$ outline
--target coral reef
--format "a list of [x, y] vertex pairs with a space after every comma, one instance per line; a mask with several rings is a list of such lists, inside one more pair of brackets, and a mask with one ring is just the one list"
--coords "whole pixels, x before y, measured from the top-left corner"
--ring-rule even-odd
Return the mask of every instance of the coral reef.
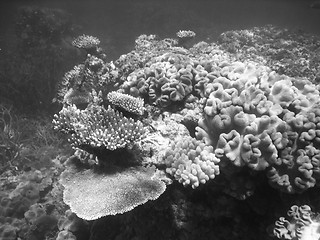
[[[56, 130], [66, 134], [76, 153], [63, 163], [64, 169], [59, 182], [63, 187], [63, 201], [70, 209], [55, 222], [57, 239], [73, 239], [82, 235], [84, 239], [245, 239], [258, 239], [269, 240], [273, 237], [284, 239], [308, 239], [311, 235], [317, 237], [318, 219], [307, 206], [296, 207], [308, 203], [319, 208], [318, 195], [320, 156], [320, 97], [319, 88], [315, 83], [292, 72], [282, 76], [280, 68], [268, 66], [266, 59], [272, 55], [265, 54], [265, 58], [258, 58], [257, 51], [251, 51], [252, 55], [247, 58], [247, 45], [263, 48], [260, 43], [268, 28], [273, 34], [273, 27], [258, 29], [223, 34], [220, 39], [220, 44], [200, 42], [191, 47], [182, 46], [177, 39], [161, 39], [154, 35], [142, 35], [135, 41], [135, 49], [112, 62], [107, 62], [94, 37], [83, 35], [78, 40], [90, 46], [85, 61], [66, 74], [60, 86], [59, 96], [62, 109], [52, 120]], [[44, 217], [49, 221], [53, 215], [41, 210], [38, 191], [28, 188], [32, 201], [23, 211], [24, 221], [33, 224], [32, 216]], [[268, 236], [266, 228], [290, 206], [289, 219], [280, 218], [272, 228], [272, 236]], [[243, 47], [241, 51], [231, 52], [232, 43]], [[181, 38], [194, 35], [187, 31], [180, 31]], [[311, 68], [309, 76], [316, 76], [316, 71]], [[303, 51], [298, 44], [293, 52]], [[7, 235], [16, 231], [8, 227]], [[231, 40], [225, 37], [231, 35]]]

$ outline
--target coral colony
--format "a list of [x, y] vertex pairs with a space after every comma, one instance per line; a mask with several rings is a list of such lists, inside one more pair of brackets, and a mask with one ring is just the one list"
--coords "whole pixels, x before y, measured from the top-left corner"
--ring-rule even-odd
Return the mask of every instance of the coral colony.
[[[55, 129], [65, 134], [75, 152], [64, 164], [59, 183], [63, 185], [63, 200], [70, 208], [61, 219], [50, 218], [38, 203], [40, 191], [48, 185], [47, 177], [37, 172], [33, 177], [25, 175], [26, 181], [18, 185], [10, 195], [11, 199], [23, 198], [28, 203], [22, 211], [29, 224], [36, 224], [40, 216], [47, 216], [47, 221], [58, 223], [57, 240], [76, 239], [80, 226], [90, 229], [90, 239], [112, 239], [149, 239], [152, 234], [139, 224], [159, 224], [159, 230], [152, 230], [156, 236], [152, 239], [226, 239], [244, 239], [238, 236], [246, 236], [250, 239], [275, 239], [312, 240], [319, 239], [320, 218], [304, 200], [292, 201], [287, 220], [279, 208], [269, 205], [276, 212], [270, 217], [268, 203], [258, 197], [265, 190], [281, 203], [281, 197], [312, 196], [311, 189], [316, 189], [320, 179], [320, 98], [319, 87], [315, 85], [316, 77], [310, 79], [279, 74], [265, 63], [275, 61], [268, 53], [259, 58], [245, 47], [248, 42], [253, 46], [262, 40], [255, 35], [276, 31], [272, 26], [261, 29], [252, 29], [241, 32], [227, 33], [234, 41], [220, 45], [201, 42], [187, 48], [186, 42], [196, 36], [193, 31], [179, 31], [176, 39], [160, 39], [153, 35], [142, 35], [137, 38], [135, 49], [113, 62], [107, 62], [103, 51], [99, 46], [100, 40], [95, 37], [83, 35], [75, 39], [72, 44], [86, 53], [85, 61], [66, 73], [60, 85], [57, 97], [63, 107], [54, 117], [53, 123]], [[260, 220], [244, 219], [239, 206], [245, 200], [258, 216]], [[127, 229], [116, 233], [108, 225], [120, 226], [116, 219], [107, 216], [116, 216], [127, 222]], [[233, 220], [230, 233], [226, 234], [221, 219]], [[14, 202], [1, 199], [1, 209], [14, 209]], [[249, 230], [251, 221], [258, 225], [262, 230]], [[236, 40], [242, 55], [233, 53]], [[142, 207], [146, 207], [158, 217], [145, 214]], [[251, 231], [261, 231], [259, 238]]]

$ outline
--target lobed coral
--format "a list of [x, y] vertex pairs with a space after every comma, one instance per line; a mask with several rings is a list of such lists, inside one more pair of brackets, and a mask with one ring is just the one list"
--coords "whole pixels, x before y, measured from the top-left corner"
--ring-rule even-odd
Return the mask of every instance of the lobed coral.
[[320, 226], [319, 215], [312, 213], [310, 206], [306, 205], [298, 206], [294, 204], [287, 213], [289, 220], [281, 216], [275, 223], [273, 230], [273, 235], [279, 239], [294, 240], [314, 240], [319, 239], [320, 235], [319, 230]]
[[219, 168], [218, 164], [220, 160], [216, 158], [213, 152], [213, 147], [206, 145], [202, 142], [190, 137], [176, 139], [171, 145], [170, 149], [166, 151], [164, 157], [164, 161], [167, 167], [166, 172], [174, 176], [176, 180], [177, 180], [185, 186], [190, 185], [194, 188], [198, 188], [200, 184], [204, 184], [211, 179], [215, 179], [215, 176], [219, 174]]
[[150, 103], [163, 108], [171, 106], [171, 107], [183, 102], [193, 91], [193, 67], [189, 59], [183, 55], [177, 54], [166, 54], [159, 57], [159, 62], [151, 63], [150, 66], [143, 69], [139, 69], [128, 76], [128, 80], [120, 87], [126, 92], [134, 96], [140, 96], [146, 99]]
[[265, 67], [257, 67], [250, 63], [246, 64], [238, 62], [222, 67], [219, 77], [215, 78], [212, 82], [207, 84], [204, 94], [207, 98], [204, 110], [204, 118], [199, 121], [196, 134], [199, 139], [204, 139], [206, 143], [213, 145], [215, 156], [224, 161], [230, 161], [237, 167], [247, 166], [253, 170], [268, 170], [268, 175], [271, 185], [286, 192], [299, 192], [314, 186], [318, 178], [319, 160], [319, 114], [318, 106], [319, 92], [316, 87], [307, 80], [299, 79], [294, 79], [276, 74]]

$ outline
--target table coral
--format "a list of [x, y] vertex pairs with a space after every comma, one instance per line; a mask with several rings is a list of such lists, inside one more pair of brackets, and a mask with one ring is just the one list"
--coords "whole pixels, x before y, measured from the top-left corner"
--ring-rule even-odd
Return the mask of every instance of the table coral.
[[[61, 180], [62, 183], [65, 188], [64, 195], [64, 202], [70, 206], [72, 212], [76, 213], [78, 217], [87, 220], [92, 220], [100, 218], [104, 216], [120, 214], [129, 211], [138, 206], [145, 203], [150, 200], [155, 200], [165, 191], [166, 187], [164, 183], [156, 177], [154, 168], [150, 168], [136, 167], [124, 169], [109, 169], [109, 172], [97, 172], [91, 169], [78, 168], [74, 165], [63, 173]], [[78, 161], [74, 159], [73, 161]]]

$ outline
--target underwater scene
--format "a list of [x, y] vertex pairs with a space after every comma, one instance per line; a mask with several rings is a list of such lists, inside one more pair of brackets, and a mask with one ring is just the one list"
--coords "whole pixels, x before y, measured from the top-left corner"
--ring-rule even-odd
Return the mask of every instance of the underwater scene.
[[3, 0], [0, 4], [0, 240], [278, 240], [320, 240], [320, 1], [305, 0], [51, 0]]

